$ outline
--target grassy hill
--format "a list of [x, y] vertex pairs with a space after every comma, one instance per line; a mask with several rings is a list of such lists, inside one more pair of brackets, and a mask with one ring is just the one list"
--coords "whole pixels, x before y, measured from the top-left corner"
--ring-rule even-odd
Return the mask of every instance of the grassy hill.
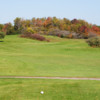
[[3, 42], [0, 42], [0, 76], [43, 76], [54, 76], [73, 77], [100, 77], [100, 48], [92, 48], [88, 46], [84, 40], [73, 39], [67, 40], [69, 39], [63, 39], [56, 37], [49, 36], [48, 38], [52, 41], [50, 42], [42, 42], [34, 40], [29, 39], [21, 38], [18, 35], [6, 36], [6, 37]]
[[[34, 40], [29, 39], [21, 38], [17, 35], [11, 35], [5, 37], [4, 42], [0, 42], [0, 76], [52, 76], [73, 77], [93, 77], [100, 78], [100, 48], [93, 48], [89, 47], [85, 41], [86, 40], [64, 39], [56, 37], [48, 36], [47, 37], [52, 42], [42, 42]], [[54, 79], [56, 80], [50, 79], [0, 79], [0, 100], [99, 100], [100, 96], [100, 81], [82, 80], [64, 80]], [[44, 91], [43, 95], [39, 92]]]

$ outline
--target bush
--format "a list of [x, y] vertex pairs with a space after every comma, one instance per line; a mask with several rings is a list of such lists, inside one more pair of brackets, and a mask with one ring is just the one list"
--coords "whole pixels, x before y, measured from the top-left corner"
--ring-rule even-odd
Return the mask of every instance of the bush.
[[4, 32], [0, 32], [0, 39], [3, 39], [5, 37], [5, 33]]
[[22, 34], [21, 37], [26, 38], [35, 39], [41, 41], [48, 41], [49, 43], [49, 40], [48, 40], [44, 37], [39, 34], [25, 33], [27, 34]]
[[16, 32], [13, 27], [11, 28], [10, 28], [6, 31], [6, 35], [13, 35], [17, 34], [17, 30]]
[[51, 29], [53, 30], [49, 30], [48, 35], [57, 36], [63, 38], [70, 34], [70, 33], [71, 32], [67, 31], [62, 30], [64, 31], [57, 29]]
[[68, 38], [73, 39], [71, 38], [75, 39], [79, 39], [84, 38], [83, 34], [75, 33], [77, 32], [72, 32], [64, 30], [54, 29], [53, 29], [49, 31], [48, 34], [49, 35], [57, 36], [63, 38]]
[[91, 38], [86, 41], [90, 46], [95, 47], [100, 47], [100, 37], [93, 37]]

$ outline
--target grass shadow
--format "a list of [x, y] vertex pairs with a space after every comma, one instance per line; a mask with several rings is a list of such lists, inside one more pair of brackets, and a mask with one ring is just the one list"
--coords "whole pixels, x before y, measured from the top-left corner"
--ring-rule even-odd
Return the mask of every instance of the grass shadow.
[[0, 39], [0, 42], [4, 42], [5, 41], [1, 41]]

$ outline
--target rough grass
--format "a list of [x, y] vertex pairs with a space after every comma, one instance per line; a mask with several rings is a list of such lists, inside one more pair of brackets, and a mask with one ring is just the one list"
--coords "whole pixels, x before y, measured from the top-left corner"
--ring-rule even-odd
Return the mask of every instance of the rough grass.
[[42, 76], [54, 76], [73, 77], [100, 77], [100, 48], [93, 48], [89, 47], [87, 43], [83, 40], [79, 40], [75, 39], [71, 40], [63, 39], [56, 37], [47, 37], [52, 40], [50, 41], [52, 42], [42, 42], [34, 40], [21, 38], [16, 35], [11, 35], [13, 36], [6, 36], [6, 39], [5, 37], [4, 42], [0, 42], [0, 76]]
[[[56, 80], [34, 79], [0, 79], [0, 100], [100, 100], [100, 81], [86, 81], [70, 80]], [[40, 94], [41, 91], [44, 91], [44, 95]]]

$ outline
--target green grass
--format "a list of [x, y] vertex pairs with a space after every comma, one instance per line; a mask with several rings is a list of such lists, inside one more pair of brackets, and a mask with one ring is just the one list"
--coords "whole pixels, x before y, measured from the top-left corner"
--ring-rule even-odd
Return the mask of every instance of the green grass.
[[[53, 80], [37, 79], [0, 79], [0, 100], [100, 100], [100, 81], [89, 81], [67, 80]], [[44, 95], [40, 94], [41, 91], [44, 91]]]
[[[89, 47], [85, 41], [86, 40], [82, 40], [72, 39], [74, 40], [63, 39], [56, 37], [49, 36], [48, 38], [52, 41], [50, 42], [42, 42], [34, 40], [22, 38], [18, 37], [18, 35], [10, 35], [12, 36], [7, 36], [4, 40], [4, 42], [0, 42], [0, 76], [52, 76], [73, 77], [95, 77], [100, 78], [100, 48], [93, 48]], [[100, 100], [100, 81], [78, 80], [60, 80], [54, 79], [56, 80], [50, 79], [0, 79], [0, 100]], [[44, 95], [40, 94], [41, 91], [44, 91]]]
[[11, 76], [53, 76], [72, 77], [100, 77], [100, 48], [93, 48], [89, 47], [87, 43], [83, 40], [78, 40], [72, 39], [74, 40], [63, 39], [56, 37], [47, 37], [51, 39], [51, 42], [42, 42], [34, 40], [29, 39], [21, 38], [16, 35], [11, 35], [13, 36], [6, 36], [6, 39], [5, 37], [4, 42], [0, 42], [0, 76], [8, 75]]

